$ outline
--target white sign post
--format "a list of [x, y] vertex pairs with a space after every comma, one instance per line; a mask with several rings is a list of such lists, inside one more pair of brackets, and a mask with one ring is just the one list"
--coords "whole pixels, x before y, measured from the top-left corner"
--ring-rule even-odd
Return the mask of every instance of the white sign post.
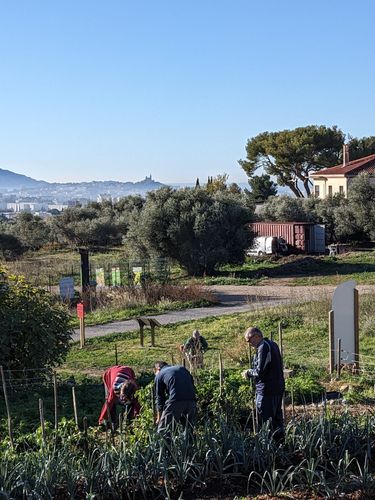
[[[356, 283], [353, 279], [339, 285], [334, 292], [332, 303], [332, 310], [329, 315], [330, 335], [330, 370], [332, 374], [335, 366], [338, 370], [340, 365], [351, 364], [358, 368], [359, 352], [358, 306], [358, 291], [355, 287]], [[340, 352], [337, 350], [340, 343]]]

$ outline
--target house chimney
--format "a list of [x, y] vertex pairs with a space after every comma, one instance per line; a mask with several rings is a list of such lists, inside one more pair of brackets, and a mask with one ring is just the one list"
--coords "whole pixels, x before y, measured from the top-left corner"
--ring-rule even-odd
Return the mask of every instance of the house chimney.
[[348, 144], [344, 144], [343, 147], [343, 166], [346, 166], [349, 162], [349, 146]]

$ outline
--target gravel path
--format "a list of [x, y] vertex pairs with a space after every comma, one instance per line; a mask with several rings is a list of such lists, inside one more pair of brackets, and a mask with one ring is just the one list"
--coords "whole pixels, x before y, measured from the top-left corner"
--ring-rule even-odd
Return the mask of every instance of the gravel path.
[[[335, 286], [315, 286], [311, 287], [305, 286], [248, 286], [223, 285], [208, 287], [214, 293], [219, 301], [219, 305], [171, 312], [155, 316], [161, 325], [165, 325], [211, 317], [248, 312], [261, 308], [272, 307], [283, 303], [328, 298], [332, 296]], [[133, 331], [138, 329], [138, 322], [134, 319], [133, 319], [86, 327], [86, 338], [100, 337], [113, 333], [120, 333]], [[375, 292], [375, 286], [367, 285], [357, 285], [360, 293], [366, 293]], [[72, 340], [79, 340], [79, 329], [76, 329]]]

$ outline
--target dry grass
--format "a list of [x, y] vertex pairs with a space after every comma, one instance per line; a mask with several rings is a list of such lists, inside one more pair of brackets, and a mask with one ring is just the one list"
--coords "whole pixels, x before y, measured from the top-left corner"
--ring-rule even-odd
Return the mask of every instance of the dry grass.
[[199, 285], [191, 285], [187, 286], [171, 285], [148, 284], [145, 286], [132, 286], [104, 288], [98, 288], [92, 297], [92, 302], [93, 308], [102, 309], [109, 307], [116, 309], [129, 308], [145, 305], [156, 305], [161, 303], [186, 302], [208, 302], [215, 303], [214, 295], [205, 288]]

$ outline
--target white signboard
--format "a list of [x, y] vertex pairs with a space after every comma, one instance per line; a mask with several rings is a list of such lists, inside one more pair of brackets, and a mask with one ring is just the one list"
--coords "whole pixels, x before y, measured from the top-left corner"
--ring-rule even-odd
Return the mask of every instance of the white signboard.
[[65, 277], [60, 279], [59, 284], [60, 295], [63, 300], [70, 300], [74, 298], [74, 281], [73, 277]]
[[354, 363], [356, 360], [355, 354], [356, 344], [355, 338], [356, 334], [355, 327], [355, 303], [354, 292], [356, 283], [353, 279], [338, 286], [334, 293], [332, 303], [332, 308], [334, 312], [334, 365], [336, 365], [338, 360], [338, 339], [341, 339], [341, 364], [347, 364]]

